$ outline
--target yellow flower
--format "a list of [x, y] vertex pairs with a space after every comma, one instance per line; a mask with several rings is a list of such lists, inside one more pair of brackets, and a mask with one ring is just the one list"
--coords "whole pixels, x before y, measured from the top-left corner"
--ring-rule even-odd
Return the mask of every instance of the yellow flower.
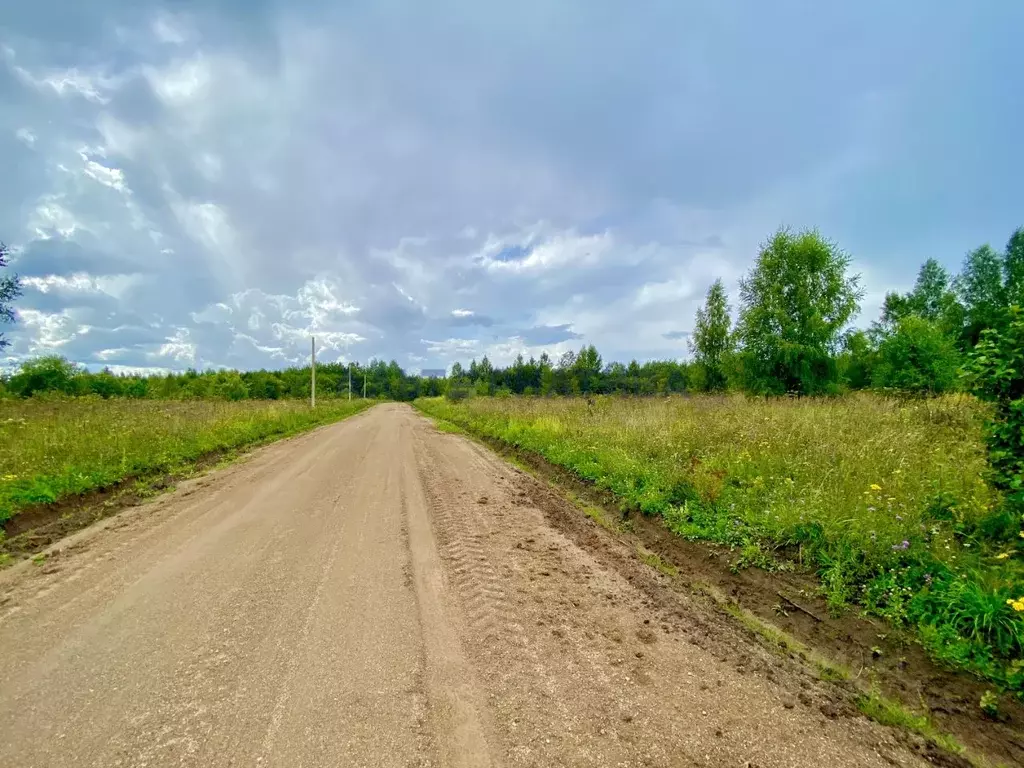
[[17, 479], [17, 476], [13, 474], [5, 474], [2, 479], [5, 481], [12, 481]]
[[1020, 612], [1024, 612], [1024, 595], [1016, 600], [1011, 598], [1005, 602], [1012, 607], [1015, 611]]
[[1010, 557], [1010, 553], [1008, 552], [1004, 552], [996, 556], [996, 559], [1003, 560], [1004, 560]]
[[875, 484], [871, 484], [870, 489], [874, 491], [881, 491], [882, 489], [881, 485]]

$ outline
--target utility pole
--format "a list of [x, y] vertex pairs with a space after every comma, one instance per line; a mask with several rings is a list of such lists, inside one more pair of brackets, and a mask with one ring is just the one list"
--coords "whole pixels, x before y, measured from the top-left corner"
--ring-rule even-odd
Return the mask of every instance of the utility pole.
[[365, 367], [363, 370], [363, 399], [366, 400], [366, 390], [367, 374], [367, 370]]
[[316, 401], [316, 382], [315, 371], [316, 363], [315, 340], [315, 336], [311, 338], [311, 407], [315, 409]]
[[351, 360], [349, 365], [348, 390], [348, 400], [351, 401], [352, 395], [352, 363]]

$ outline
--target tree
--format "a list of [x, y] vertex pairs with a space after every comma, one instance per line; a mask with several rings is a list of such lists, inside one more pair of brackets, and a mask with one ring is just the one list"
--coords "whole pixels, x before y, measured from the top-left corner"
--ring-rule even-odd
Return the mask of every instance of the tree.
[[871, 385], [874, 365], [876, 360], [876, 353], [869, 334], [861, 329], [844, 334], [842, 345], [842, 351], [838, 358], [838, 367], [840, 378], [845, 386], [855, 390], [864, 389]]
[[914, 288], [908, 296], [908, 301], [911, 312], [931, 321], [936, 322], [940, 320], [947, 308], [950, 290], [950, 278], [948, 272], [934, 259], [929, 259], [921, 266]]
[[[21, 285], [17, 274], [0, 276], [0, 323], [13, 323], [15, 319], [12, 303], [21, 293]], [[9, 249], [4, 243], [0, 242], [0, 270], [8, 266]], [[5, 337], [3, 333], [0, 333], [0, 351], [11, 344]]]
[[584, 393], [591, 393], [599, 390], [601, 371], [603, 367], [602, 358], [593, 344], [581, 348], [571, 367], [571, 374], [578, 383], [580, 391]]
[[709, 391], [719, 391], [726, 388], [726, 376], [723, 364], [726, 356], [732, 352], [734, 340], [730, 331], [731, 321], [730, 310], [722, 280], [718, 278], [707, 291], [705, 306], [697, 310], [694, 330], [689, 343], [690, 349], [695, 361], [703, 370], [700, 380], [702, 389]]
[[920, 269], [913, 290], [905, 294], [891, 292], [886, 294], [880, 321], [873, 324], [871, 334], [877, 344], [894, 333], [899, 323], [907, 317], [917, 316], [935, 323], [946, 333], [955, 338], [959, 338], [963, 332], [964, 318], [964, 309], [958, 300], [948, 272], [934, 259], [928, 259]]
[[1024, 307], [1024, 226], [1014, 231], [1009, 240], [1006, 247], [1003, 266], [1004, 276], [1005, 297], [1008, 304]]
[[17, 373], [12, 376], [8, 384], [9, 388], [14, 394], [25, 397], [44, 392], [58, 392], [73, 396], [77, 391], [77, 378], [80, 372], [79, 367], [63, 357], [52, 355], [37, 358], [24, 362]]
[[884, 339], [879, 346], [872, 377], [874, 386], [913, 394], [936, 394], [953, 390], [957, 386], [961, 361], [960, 354], [952, 337], [946, 333], [937, 322], [917, 315], [910, 315], [899, 321], [894, 333]]
[[1006, 299], [1003, 281], [1003, 259], [1000, 254], [986, 244], [968, 254], [956, 283], [956, 290], [963, 305], [965, 317], [964, 340], [967, 347], [974, 347], [985, 329], [998, 326], [1006, 303]]
[[1004, 327], [986, 329], [971, 354], [966, 373], [972, 391], [982, 399], [993, 402], [993, 412], [985, 429], [989, 463], [993, 471], [993, 480], [1005, 493], [1016, 515], [1024, 511], [1024, 309], [1013, 307], [1007, 312], [1007, 321]]
[[240, 375], [237, 371], [232, 370], [230, 371], [222, 371], [216, 375], [215, 382], [212, 388], [212, 393], [216, 398], [232, 401], [239, 401], [247, 398], [249, 394], [247, 386]]
[[833, 355], [837, 348], [841, 331], [857, 312], [862, 294], [858, 276], [847, 276], [850, 257], [834, 243], [825, 239], [816, 231], [794, 232], [781, 228], [762, 246], [756, 265], [740, 283], [742, 302], [737, 330], [743, 353], [743, 373], [748, 389], [759, 394], [817, 394], [835, 391], [838, 387], [838, 374]]

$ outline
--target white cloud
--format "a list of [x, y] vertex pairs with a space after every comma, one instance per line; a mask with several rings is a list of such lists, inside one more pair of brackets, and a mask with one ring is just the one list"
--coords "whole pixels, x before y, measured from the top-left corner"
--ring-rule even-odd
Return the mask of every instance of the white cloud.
[[61, 97], [77, 95], [92, 103], [106, 106], [111, 100], [110, 94], [120, 88], [123, 83], [121, 78], [108, 76], [101, 70], [82, 70], [77, 67], [63, 68], [53, 68], [44, 73], [34, 73], [24, 66], [15, 63], [16, 52], [6, 45], [3, 50], [4, 56], [11, 68], [22, 82], [40, 90], [50, 90]]
[[445, 340], [437, 341], [422, 339], [419, 341], [425, 346], [428, 353], [439, 356], [444, 359], [448, 359], [475, 354], [479, 348], [479, 342], [474, 339], [449, 338]]
[[18, 129], [15, 133], [16, 138], [30, 147], [34, 146], [36, 141], [36, 136], [29, 128], [23, 127]]
[[130, 351], [126, 348], [122, 347], [117, 348], [102, 349], [95, 352], [95, 357], [101, 361], [105, 361], [122, 356]]
[[539, 272], [562, 268], [578, 268], [597, 264], [615, 245], [610, 233], [606, 232], [598, 235], [580, 236], [573, 232], [557, 235], [534, 245], [527, 244], [528, 251], [523, 258], [498, 259], [501, 249], [495, 250], [495, 242], [490, 243], [481, 258], [487, 269], [496, 272], [511, 272], [516, 273]]
[[84, 165], [83, 173], [103, 185], [121, 192], [131, 191], [126, 189], [123, 171], [117, 168], [104, 166], [88, 157], [90, 149], [86, 148], [78, 151]]
[[297, 328], [280, 323], [274, 323], [270, 328], [275, 339], [300, 347], [304, 344], [309, 344], [311, 337], [315, 337], [318, 348], [338, 350], [366, 340], [363, 336], [357, 333], [334, 331], [319, 331], [311, 334], [308, 329]]
[[49, 239], [55, 232], [65, 238], [71, 238], [78, 230], [88, 230], [74, 215], [58, 202], [61, 196], [49, 195], [43, 197], [43, 202], [37, 205], [29, 219], [28, 229], [40, 239]]
[[76, 323], [67, 310], [51, 313], [26, 308], [18, 311], [18, 319], [31, 332], [31, 340], [28, 346], [29, 354], [52, 354], [77, 337], [89, 333], [90, 326]]
[[225, 210], [215, 202], [176, 202], [171, 204], [175, 213], [188, 235], [211, 251], [217, 253], [224, 253], [233, 249], [235, 245], [236, 237]]
[[96, 117], [95, 126], [102, 138], [105, 151], [110, 154], [118, 155], [129, 158], [134, 158], [137, 149], [147, 137], [145, 131], [130, 126], [106, 112], [103, 112]]
[[165, 67], [146, 66], [142, 71], [144, 77], [158, 97], [170, 106], [181, 107], [203, 96], [211, 85], [212, 77], [210, 65], [203, 57], [195, 57], [176, 61]]
[[191, 333], [189, 329], [184, 327], [178, 327], [171, 336], [166, 337], [165, 343], [161, 345], [155, 355], [161, 357], [168, 357], [179, 363], [194, 363], [197, 358], [197, 346], [191, 339]]
[[141, 375], [146, 376], [165, 375], [171, 372], [171, 368], [156, 366], [136, 366], [113, 364], [106, 366], [114, 375]]
[[297, 309], [286, 312], [286, 317], [292, 318], [299, 317], [309, 318], [311, 330], [325, 326], [337, 315], [350, 316], [360, 312], [359, 308], [347, 301], [339, 300], [336, 295], [340, 288], [334, 281], [324, 278], [318, 278], [306, 282], [299, 290], [296, 297], [298, 305]]
[[461, 318], [471, 317], [475, 314], [473, 310], [463, 309], [453, 309], [451, 312], [452, 317]]
[[187, 26], [181, 18], [173, 17], [164, 12], [160, 12], [153, 21], [151, 27], [154, 36], [159, 42], [171, 45], [180, 45], [188, 41], [191, 35]]
[[67, 275], [25, 276], [20, 280], [25, 287], [32, 288], [42, 293], [59, 292], [105, 294], [115, 298], [122, 298], [127, 291], [141, 282], [142, 276], [134, 274], [95, 276], [82, 272]]
[[691, 280], [685, 277], [680, 277], [672, 280], [653, 283], [647, 283], [641, 286], [634, 298], [633, 303], [635, 307], [640, 308], [652, 305], [668, 303], [674, 303], [693, 298], [699, 290]]

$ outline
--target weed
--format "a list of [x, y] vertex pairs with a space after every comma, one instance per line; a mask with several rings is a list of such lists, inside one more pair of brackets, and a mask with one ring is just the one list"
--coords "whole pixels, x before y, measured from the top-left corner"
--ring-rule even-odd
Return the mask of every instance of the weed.
[[884, 725], [900, 728], [917, 733], [946, 751], [955, 754], [964, 754], [964, 748], [955, 738], [938, 730], [926, 715], [919, 715], [911, 712], [897, 702], [882, 696], [879, 692], [872, 690], [857, 697], [856, 702], [859, 710], [866, 716]]
[[650, 551], [640, 545], [637, 545], [637, 553], [639, 558], [647, 565], [655, 569], [665, 575], [672, 577], [678, 577], [678, 569], [674, 566], [666, 562], [656, 553]]
[[979, 707], [988, 718], [997, 719], [999, 715], [999, 703], [998, 696], [992, 690], [987, 690], [982, 695], [979, 702]]

